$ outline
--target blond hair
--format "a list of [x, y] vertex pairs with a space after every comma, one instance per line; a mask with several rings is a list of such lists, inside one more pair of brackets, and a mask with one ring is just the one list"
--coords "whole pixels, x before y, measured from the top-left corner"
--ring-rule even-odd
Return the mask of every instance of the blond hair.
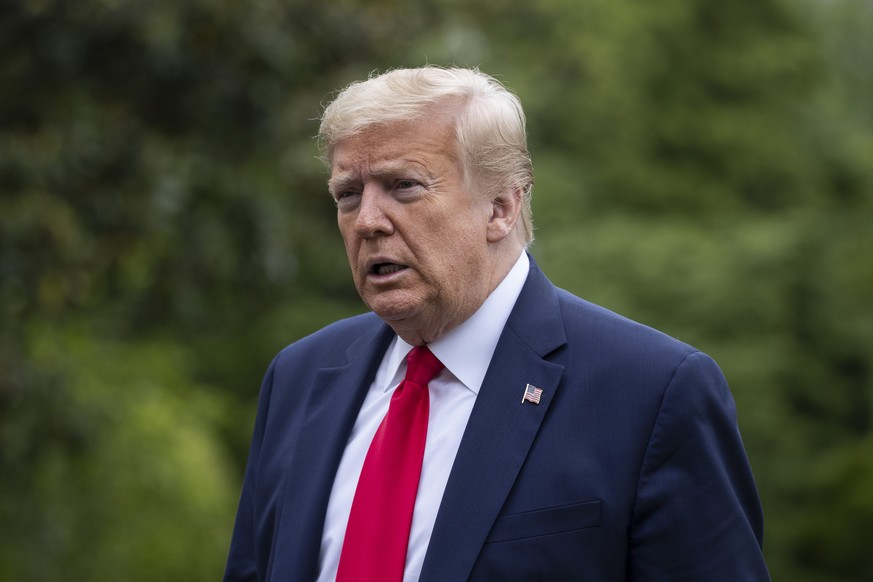
[[524, 240], [528, 245], [533, 239], [531, 197], [533, 182], [532, 165], [526, 142], [525, 117], [519, 99], [498, 81], [476, 69], [426, 66], [414, 69], [397, 69], [348, 85], [323, 111], [318, 138], [324, 161], [330, 166], [333, 150], [338, 142], [358, 134], [374, 126], [419, 119], [433, 112], [433, 107], [447, 107], [458, 102], [461, 106], [455, 120], [455, 135], [468, 184], [493, 200], [521, 191], [522, 198], [521, 222]]

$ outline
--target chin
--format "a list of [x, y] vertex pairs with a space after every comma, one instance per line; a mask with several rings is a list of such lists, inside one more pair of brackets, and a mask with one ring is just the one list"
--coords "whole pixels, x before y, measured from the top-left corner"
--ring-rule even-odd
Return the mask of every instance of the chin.
[[402, 292], [382, 292], [373, 297], [366, 298], [365, 302], [369, 308], [381, 318], [387, 322], [402, 321], [413, 317], [422, 310], [423, 302], [414, 299]]
[[413, 318], [415, 312], [412, 310], [400, 308], [396, 306], [384, 306], [379, 305], [370, 307], [372, 311], [387, 323], [400, 322]]

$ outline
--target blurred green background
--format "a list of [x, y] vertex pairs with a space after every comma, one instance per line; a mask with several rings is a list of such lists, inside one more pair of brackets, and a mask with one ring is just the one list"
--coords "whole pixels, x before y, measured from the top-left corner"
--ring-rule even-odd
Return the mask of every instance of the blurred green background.
[[33, 0], [0, 4], [0, 579], [12, 581], [216, 581], [223, 570], [261, 375], [277, 349], [328, 322], [364, 310], [350, 281], [313, 137], [326, 95], [378, 69], [429, 63], [479, 66], [518, 92], [526, 108], [536, 176], [534, 214], [538, 229], [533, 254], [556, 284], [696, 345], [717, 358], [731, 383], [766, 514], [765, 551], [774, 579], [801, 582], [873, 581], [873, 31], [871, 0], [533, 0], [322, 1], [318, 0]]

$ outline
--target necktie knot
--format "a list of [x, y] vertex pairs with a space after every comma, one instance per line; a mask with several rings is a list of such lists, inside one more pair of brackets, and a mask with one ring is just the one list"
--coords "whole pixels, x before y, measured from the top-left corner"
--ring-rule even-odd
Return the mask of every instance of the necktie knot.
[[430, 351], [428, 347], [423, 345], [414, 347], [407, 356], [407, 370], [405, 379], [418, 385], [426, 388], [428, 384], [444, 367], [441, 361]]

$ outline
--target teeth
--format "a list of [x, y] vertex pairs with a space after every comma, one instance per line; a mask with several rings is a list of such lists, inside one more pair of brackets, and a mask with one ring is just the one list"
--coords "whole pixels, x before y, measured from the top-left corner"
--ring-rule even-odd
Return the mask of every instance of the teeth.
[[374, 271], [379, 275], [385, 275], [389, 274], [394, 273], [403, 269], [403, 266], [391, 263], [384, 263], [376, 266]]

